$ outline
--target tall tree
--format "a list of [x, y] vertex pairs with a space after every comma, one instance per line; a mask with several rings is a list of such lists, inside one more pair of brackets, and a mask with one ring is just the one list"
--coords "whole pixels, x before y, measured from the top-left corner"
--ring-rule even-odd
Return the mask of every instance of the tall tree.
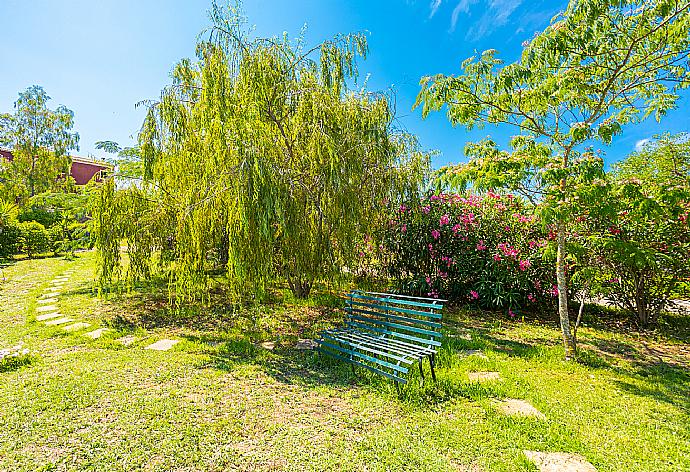
[[[603, 163], [596, 154], [587, 151], [586, 146], [597, 141], [607, 143], [627, 124], [641, 121], [652, 115], [659, 119], [676, 105], [678, 89], [690, 85], [690, 0], [572, 0], [564, 13], [554, 18], [550, 26], [525, 44], [520, 60], [506, 65], [490, 50], [464, 61], [461, 75], [424, 77], [417, 103], [423, 105], [423, 116], [446, 107], [449, 121], [471, 127], [487, 124], [506, 124], [516, 129], [518, 134], [511, 140], [512, 151], [502, 151], [491, 139], [469, 145], [466, 150], [470, 160], [469, 164], [443, 169], [440, 175], [448, 184], [462, 186], [471, 181], [478, 188], [507, 187], [524, 193], [542, 202], [546, 217], [555, 225], [556, 232], [559, 315], [566, 358], [573, 358], [577, 352], [568, 314], [567, 243], [568, 227], [583, 202], [578, 197], [579, 192], [597, 181], [603, 173]], [[597, 193], [588, 191], [590, 198]]]
[[39, 193], [59, 188], [68, 182], [70, 162], [68, 151], [78, 148], [79, 134], [71, 132], [74, 122], [74, 113], [61, 104], [53, 111], [46, 106], [50, 98], [42, 87], [34, 85], [20, 94], [14, 106], [15, 110], [14, 114], [5, 114], [0, 116], [0, 144], [9, 148], [13, 155], [13, 161], [0, 163], [2, 175], [3, 192], [6, 198], [22, 201]]
[[[153, 208], [166, 214], [157, 220], [174, 222], [162, 228], [174, 248], [174, 285], [178, 296], [206, 292], [209, 269], [220, 262], [235, 289], [258, 293], [276, 276], [283, 277], [297, 297], [307, 296], [315, 280], [336, 278], [352, 262], [354, 244], [378, 217], [384, 199], [417, 190], [428, 166], [427, 156], [416, 151], [414, 139], [393, 130], [394, 113], [387, 95], [348, 90], [348, 82], [357, 76], [357, 58], [367, 54], [366, 37], [361, 34], [343, 35], [306, 49], [301, 38], [251, 38], [237, 12], [214, 5], [210, 13], [213, 25], [197, 46], [198, 61], [183, 60], [173, 70], [173, 83], [162, 92], [160, 100], [149, 103], [149, 111], [139, 137], [144, 179], [141, 186], [128, 192], [147, 198]], [[140, 224], [131, 235], [143, 235]], [[124, 227], [131, 228], [131, 220], [125, 217]], [[159, 245], [160, 237], [149, 240]], [[103, 231], [110, 230], [104, 220]]]

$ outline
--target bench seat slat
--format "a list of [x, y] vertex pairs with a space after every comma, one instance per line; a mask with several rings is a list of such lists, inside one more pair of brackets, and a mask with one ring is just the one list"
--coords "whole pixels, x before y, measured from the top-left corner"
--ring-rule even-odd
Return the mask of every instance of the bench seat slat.
[[405, 331], [439, 338], [442, 337], [442, 333], [439, 332], [402, 324], [398, 323], [393, 323], [386, 321], [374, 318], [370, 318], [362, 316], [354, 315], [350, 315], [350, 318], [356, 320], [364, 322], [376, 324], [381, 326], [385, 326], [389, 328], [405, 330]]
[[348, 339], [340, 336], [324, 334], [322, 337], [335, 342], [343, 342], [349, 347], [366, 351], [375, 354], [382, 355], [400, 362], [403, 362], [410, 365], [414, 360], [407, 357], [401, 357], [395, 354], [379, 349], [381, 346], [375, 346], [367, 341], [363, 340]]
[[353, 330], [345, 330], [339, 329], [324, 332], [336, 337], [357, 342], [364, 342], [369, 344], [409, 358], [410, 357], [416, 359], [427, 356], [434, 351], [417, 345], [400, 343], [392, 339], [365, 333], [361, 331]]
[[[449, 300], [433, 298], [428, 298], [387, 293], [373, 292], [364, 292], [357, 290], [350, 293], [352, 294], [362, 294], [365, 296], [374, 296], [375, 299], [387, 298], [393, 300], [393, 299], [407, 302], [406, 304], [413, 306], [420, 306], [428, 308], [432, 308], [443, 309], [444, 302]], [[425, 300], [422, 302], [418, 301], [420, 300]]]
[[[427, 355], [436, 353], [436, 350], [427, 346], [423, 346], [418, 344], [409, 343], [396, 338], [388, 337], [384, 337], [386, 343], [389, 343], [397, 348], [411, 350], [414, 352], [418, 352], [423, 353]], [[383, 336], [379, 334], [375, 335], [373, 333], [359, 329], [348, 328], [348, 332], [352, 332], [364, 336], [371, 336], [380, 337]]]
[[384, 305], [369, 303], [365, 301], [351, 300], [347, 300], [347, 305], [354, 305], [359, 306], [365, 308], [377, 308], [383, 310], [394, 311], [399, 313], [403, 313], [413, 315], [420, 316], [437, 319], [441, 319], [442, 315], [439, 313], [434, 313], [402, 308], [394, 306]]
[[358, 322], [350, 321], [348, 324], [355, 327], [384, 334], [386, 334], [411, 341], [414, 341], [420, 344], [426, 345], [430, 345], [439, 347], [441, 346], [441, 342], [435, 340], [422, 338], [397, 332], [374, 327], [370, 325], [363, 324]]
[[423, 320], [416, 319], [407, 317], [399, 316], [386, 313], [358, 308], [354, 307], [349, 307], [350, 312], [354, 312], [376, 316], [384, 317], [393, 320], [413, 324], [421, 325], [427, 327], [440, 329], [442, 326], [441, 324], [433, 321]]
[[406, 384], [407, 380], [401, 377], [392, 374], [385, 371], [369, 365], [358, 361], [354, 359], [350, 359], [335, 353], [332, 351], [324, 349], [319, 346], [318, 350], [323, 353], [340, 360], [346, 362], [354, 364], [367, 369], [378, 374], [400, 383]]
[[319, 342], [321, 345], [337, 351], [363, 359], [400, 372], [404, 374], [408, 372], [409, 368], [408, 370], [406, 367], [391, 363], [363, 353], [353, 350], [344, 348], [323, 340], [322, 338]]

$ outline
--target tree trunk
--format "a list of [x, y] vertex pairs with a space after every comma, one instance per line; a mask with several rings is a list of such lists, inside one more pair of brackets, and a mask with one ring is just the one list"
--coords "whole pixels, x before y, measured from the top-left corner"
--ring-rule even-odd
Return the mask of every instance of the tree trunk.
[[302, 280], [300, 276], [294, 278], [290, 277], [287, 277], [288, 284], [294, 296], [299, 299], [305, 299], [309, 297], [313, 282], [308, 280]]
[[557, 229], [557, 263], [556, 268], [558, 295], [558, 305], [560, 322], [563, 339], [566, 360], [574, 359], [576, 355], [576, 343], [570, 327], [570, 323], [568, 309], [568, 299], [567, 282], [565, 268], [566, 244], [566, 239], [565, 222], [559, 221]]

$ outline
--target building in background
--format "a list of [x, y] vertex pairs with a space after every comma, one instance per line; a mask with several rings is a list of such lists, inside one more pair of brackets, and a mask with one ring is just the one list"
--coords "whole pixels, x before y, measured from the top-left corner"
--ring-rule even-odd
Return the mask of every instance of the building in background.
[[[102, 182], [112, 170], [112, 166], [106, 163], [75, 156], [70, 156], [71, 164], [70, 174], [78, 185], [85, 185], [91, 181]], [[0, 157], [10, 161], [14, 160], [11, 152], [7, 150], [0, 150]]]

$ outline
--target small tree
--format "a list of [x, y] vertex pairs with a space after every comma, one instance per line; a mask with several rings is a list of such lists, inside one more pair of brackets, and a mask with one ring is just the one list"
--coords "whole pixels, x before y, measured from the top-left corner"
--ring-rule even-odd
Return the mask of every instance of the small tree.
[[61, 105], [55, 110], [48, 109], [47, 102], [51, 99], [40, 86], [32, 86], [20, 94], [15, 104], [15, 111], [14, 115], [6, 114], [0, 116], [0, 144], [9, 147], [12, 151], [14, 159], [10, 162], [0, 162], [0, 170], [4, 196], [11, 199], [21, 201], [43, 192], [56, 189], [69, 182], [70, 159], [67, 152], [73, 149], [78, 149], [79, 134], [71, 132], [74, 122], [74, 116], [72, 111]]
[[[519, 132], [511, 141], [512, 152], [500, 151], [494, 142], [487, 140], [468, 146], [466, 152], [472, 160], [467, 164], [440, 171], [448, 184], [459, 186], [471, 181], [479, 188], [508, 187], [543, 203], [544, 219], [553, 222], [556, 232], [559, 315], [566, 359], [576, 356], [576, 344], [571, 329], [568, 309], [567, 242], [569, 226], [584, 205], [597, 204], [595, 188], [601, 181], [603, 166], [601, 158], [583, 148], [590, 142], [610, 143], [626, 124], [641, 121], [652, 114], [658, 119], [675, 106], [678, 89], [690, 85], [690, 0], [572, 0], [564, 13], [556, 17], [547, 29], [525, 44], [520, 60], [505, 66], [492, 49], [463, 62], [461, 75], [424, 77], [417, 103], [423, 105], [423, 116], [446, 107], [449, 121], [471, 127], [487, 124], [508, 124]], [[579, 194], [585, 192], [593, 201], [581, 201]]]

